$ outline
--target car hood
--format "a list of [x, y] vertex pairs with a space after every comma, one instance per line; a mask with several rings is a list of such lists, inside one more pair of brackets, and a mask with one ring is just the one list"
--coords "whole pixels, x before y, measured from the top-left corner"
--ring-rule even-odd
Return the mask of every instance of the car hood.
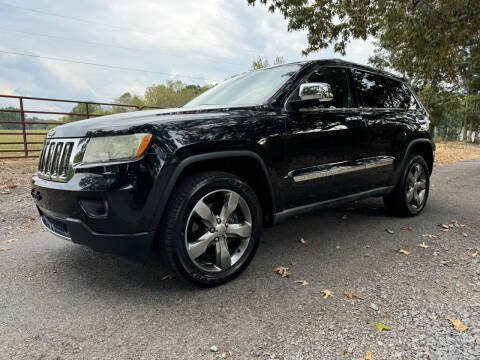
[[146, 131], [163, 123], [183, 121], [210, 119], [226, 117], [230, 114], [237, 114], [253, 108], [251, 107], [236, 107], [214, 106], [202, 106], [193, 108], [180, 108], [160, 109], [140, 111], [116, 114], [72, 122], [57, 127], [46, 136], [50, 138], [67, 138], [86, 137], [116, 135], [127, 134], [137, 132]]

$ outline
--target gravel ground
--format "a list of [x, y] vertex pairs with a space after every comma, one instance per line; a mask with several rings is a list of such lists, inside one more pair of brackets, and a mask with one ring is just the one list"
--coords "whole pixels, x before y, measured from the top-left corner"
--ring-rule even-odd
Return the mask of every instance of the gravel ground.
[[[429, 205], [420, 217], [404, 219], [387, 216], [380, 199], [371, 199], [297, 218], [266, 231], [256, 257], [246, 272], [235, 281], [214, 289], [195, 289], [176, 280], [162, 280], [166, 273], [162, 268], [135, 263], [116, 257], [97, 253], [37, 230], [37, 220], [30, 221], [30, 231], [12, 230], [18, 241], [0, 244], [10, 249], [0, 253], [0, 359], [359, 359], [372, 352], [372, 359], [480, 359], [480, 255], [473, 256], [480, 252], [480, 159], [437, 166], [432, 179], [432, 190]], [[11, 221], [4, 209], [12, 205], [0, 194], [2, 225]], [[468, 328], [462, 332], [456, 331], [447, 317], [460, 319]], [[279, 265], [289, 267], [290, 276], [283, 278], [272, 271]], [[31, 203], [25, 206], [24, 217], [34, 213]], [[344, 294], [348, 290], [363, 298], [348, 299]], [[378, 331], [376, 322], [388, 325], [390, 330]], [[333, 291], [333, 295], [323, 299], [325, 289]], [[294, 280], [306, 280], [308, 284], [303, 286]], [[449, 225], [447, 231], [441, 231], [441, 224]], [[409, 255], [398, 253], [399, 248], [408, 251]], [[298, 241], [303, 236], [305, 245]]]

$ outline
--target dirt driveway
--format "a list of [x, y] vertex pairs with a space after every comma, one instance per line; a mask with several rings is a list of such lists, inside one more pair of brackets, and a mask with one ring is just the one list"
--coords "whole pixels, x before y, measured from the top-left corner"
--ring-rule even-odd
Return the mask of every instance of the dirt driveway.
[[[18, 203], [6, 201], [8, 194], [1, 195], [2, 241], [0, 255], [0, 359], [11, 359], [344, 359], [368, 358], [370, 351], [373, 359], [479, 359], [480, 353], [480, 159], [435, 167], [430, 203], [423, 215], [409, 220], [387, 216], [380, 199], [372, 199], [294, 219], [277, 227], [266, 230], [258, 254], [246, 272], [237, 280], [222, 287], [206, 290], [194, 289], [175, 280], [161, 280], [166, 273], [160, 268], [134, 263], [112, 256], [99, 254], [40, 231], [30, 199], [23, 193]], [[283, 278], [272, 271], [279, 265], [288, 267], [291, 276]], [[468, 328], [458, 332], [448, 318], [457, 319]], [[7, 211], [21, 205], [23, 210], [14, 220]], [[22, 193], [26, 182], [9, 191]], [[387, 325], [390, 330], [379, 331], [377, 323]], [[350, 292], [362, 298], [348, 298], [344, 292]], [[334, 294], [325, 298], [325, 290], [330, 290]], [[19, 224], [12, 229], [6, 229], [10, 223]], [[303, 285], [295, 280], [304, 280], [309, 284]], [[303, 237], [307, 243], [298, 242]]]

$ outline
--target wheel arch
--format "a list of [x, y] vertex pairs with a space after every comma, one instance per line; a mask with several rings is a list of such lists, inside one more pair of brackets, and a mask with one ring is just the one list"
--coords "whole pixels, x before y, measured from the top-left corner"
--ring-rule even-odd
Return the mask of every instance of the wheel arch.
[[424, 157], [429, 169], [430, 175], [433, 171], [434, 157], [434, 153], [435, 145], [430, 139], [426, 138], [420, 138], [411, 141], [406, 147], [404, 153], [402, 158], [401, 156], [401, 161], [397, 167], [396, 173], [394, 179], [394, 184], [396, 184], [401, 176], [403, 172], [410, 154], [418, 154]]
[[424, 158], [428, 165], [430, 174], [431, 174], [433, 170], [434, 158], [434, 145], [432, 141], [428, 139], [416, 139], [409, 143], [406, 153], [405, 162], [408, 157], [412, 153], [420, 155]]
[[[255, 192], [259, 199], [262, 207], [264, 222], [268, 225], [272, 223], [272, 219], [276, 209], [276, 201], [269, 173], [263, 159], [255, 152], [246, 150], [213, 152], [195, 155], [193, 155], [182, 160], [176, 165], [169, 178], [156, 210], [155, 227], [158, 228], [164, 214], [166, 207], [176, 185], [186, 176], [192, 173], [200, 171], [220, 171], [229, 172], [236, 175], [241, 178], [249, 184]], [[235, 162], [231, 160], [234, 158]]]

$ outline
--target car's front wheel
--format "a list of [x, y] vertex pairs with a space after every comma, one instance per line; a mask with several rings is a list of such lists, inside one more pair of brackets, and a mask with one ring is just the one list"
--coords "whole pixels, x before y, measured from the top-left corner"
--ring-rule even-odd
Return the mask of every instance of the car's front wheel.
[[253, 257], [258, 246], [262, 225], [261, 207], [256, 194], [246, 182], [232, 174], [220, 172], [205, 172], [191, 175], [186, 178], [176, 187], [164, 216], [158, 235], [158, 248], [163, 259], [175, 276], [200, 286], [214, 286], [227, 282], [242, 272]]

